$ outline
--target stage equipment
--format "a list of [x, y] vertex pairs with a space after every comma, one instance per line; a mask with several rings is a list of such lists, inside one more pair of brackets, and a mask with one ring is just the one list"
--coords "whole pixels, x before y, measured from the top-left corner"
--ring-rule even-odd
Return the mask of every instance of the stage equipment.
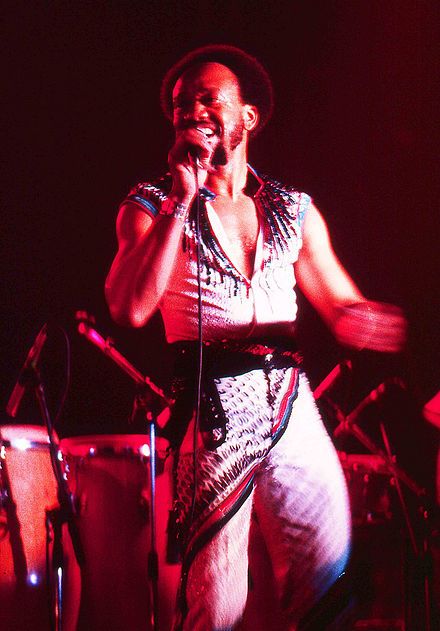
[[[51, 620], [56, 631], [64, 631], [64, 603], [63, 592], [65, 584], [65, 561], [66, 557], [63, 545], [63, 528], [66, 524], [78, 564], [82, 566], [83, 556], [81, 544], [76, 526], [71, 499], [64, 477], [59, 456], [58, 441], [47, 404], [44, 385], [39, 372], [38, 364], [42, 349], [48, 334], [48, 326], [46, 322], [39, 332], [28, 354], [22, 370], [7, 405], [8, 412], [11, 416], [16, 417], [25, 390], [29, 389], [34, 393], [46, 431], [48, 452], [56, 485], [56, 493], [58, 505], [51, 510], [46, 511], [48, 538], [53, 537], [51, 570], [53, 575], [47, 579], [54, 585], [53, 614]], [[6, 461], [3, 465], [2, 481], [6, 479], [6, 505], [9, 509], [13, 519], [14, 509], [14, 502], [8, 496], [8, 492], [12, 492], [12, 481], [8, 469], [8, 464]], [[18, 571], [14, 565], [14, 572]]]
[[45, 323], [40, 330], [35, 339], [29, 351], [16, 383], [7, 403], [6, 408], [7, 414], [14, 418], [17, 416], [18, 410], [27, 387], [35, 381], [34, 375], [38, 365], [40, 356], [47, 338], [47, 324]]
[[[164, 631], [171, 628], [171, 616], [174, 609], [180, 566], [166, 564], [166, 530], [168, 514], [172, 503], [172, 481], [169, 461], [160, 460], [155, 471], [157, 475], [155, 492], [158, 504], [154, 547], [160, 572], [152, 576], [150, 546], [153, 525], [151, 521], [150, 446], [144, 435], [97, 435], [63, 438], [60, 445], [66, 466], [68, 483], [76, 502], [78, 528], [84, 548], [85, 562], [81, 572], [81, 598], [77, 631], [114, 631], [123, 629], [127, 631], [148, 631], [159, 627]], [[151, 593], [151, 578], [157, 581], [157, 593]], [[153, 597], [158, 598], [154, 608]]]
[[352, 362], [348, 359], [344, 359], [336, 365], [314, 390], [313, 393], [315, 400], [319, 400], [341, 377], [346, 375], [348, 372], [352, 370]]
[[[159, 568], [157, 544], [156, 507], [156, 435], [157, 417], [171, 402], [165, 395], [163, 391], [147, 377], [141, 374], [115, 347], [112, 340], [103, 338], [94, 327], [95, 318], [84, 311], [78, 311], [76, 315], [79, 333], [84, 336], [120, 367], [125, 372], [130, 376], [137, 385], [138, 389], [133, 406], [134, 413], [142, 417], [148, 429], [149, 445], [149, 456], [147, 461], [149, 470], [149, 521], [150, 547], [147, 561], [150, 590], [150, 597], [151, 631], [159, 631], [159, 595], [158, 591], [159, 575]], [[128, 631], [129, 626], [123, 627]], [[120, 627], [114, 627], [115, 631]], [[106, 631], [111, 628], [107, 626]]]
[[[354, 534], [354, 551], [351, 568], [357, 566], [357, 579], [362, 572], [359, 568], [368, 565], [373, 588], [370, 612], [363, 611], [362, 615], [370, 614], [367, 618], [357, 620], [353, 629], [376, 630], [394, 628], [404, 631], [434, 631], [435, 606], [432, 601], [432, 559], [430, 541], [432, 530], [430, 522], [430, 506], [425, 489], [419, 485], [397, 464], [384, 423], [379, 421], [383, 447], [378, 446], [357, 423], [365, 409], [372, 404], [376, 404], [391, 386], [406, 387], [401, 378], [389, 378], [375, 388], [348, 414], [344, 414], [339, 406], [329, 397], [325, 398], [338, 424], [333, 433], [335, 439], [345, 434], [355, 437], [367, 451], [367, 454], [339, 454], [347, 479], [353, 516]], [[390, 601], [400, 610], [396, 619], [378, 618], [378, 604], [387, 602], [381, 614], [390, 612]], [[364, 571], [364, 579], [360, 578], [357, 587], [361, 599], [368, 592], [367, 573]], [[393, 579], [393, 571], [399, 585], [395, 591], [385, 589], [384, 581]], [[370, 550], [366, 557], [361, 552], [366, 549]]]
[[[66, 583], [57, 586], [53, 583], [62, 581], [74, 562], [73, 554], [67, 534], [58, 521], [55, 526], [61, 530], [54, 536], [54, 516], [59, 514], [60, 508], [58, 488], [51, 461], [49, 440], [46, 429], [42, 426], [5, 424], [0, 426], [0, 617], [2, 630], [21, 631], [28, 628], [37, 631], [45, 631], [53, 627], [52, 614], [56, 613], [56, 627], [65, 631], [75, 631], [76, 601], [79, 596], [79, 587], [72, 575], [68, 588], [71, 599], [63, 602], [62, 609], [59, 601]], [[52, 567], [50, 567], [50, 545], [52, 541]], [[64, 533], [64, 545], [60, 547]], [[53, 603], [54, 593], [57, 599]]]
[[350, 496], [350, 501], [353, 526], [359, 526], [369, 524], [377, 524], [384, 523], [394, 518], [398, 509], [394, 478], [390, 474], [381, 457], [371, 454], [350, 454], [340, 451], [339, 456], [346, 478]]

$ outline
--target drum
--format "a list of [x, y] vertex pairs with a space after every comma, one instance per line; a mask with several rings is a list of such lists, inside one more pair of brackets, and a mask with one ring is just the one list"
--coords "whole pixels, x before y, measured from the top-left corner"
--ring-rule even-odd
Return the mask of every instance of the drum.
[[[78, 528], [85, 557], [84, 566], [81, 570], [81, 594], [78, 631], [147, 631], [152, 629], [151, 583], [149, 579], [148, 564], [151, 531], [149, 521], [149, 448], [144, 435], [96, 435], [62, 439], [60, 445], [66, 465], [68, 483], [77, 505]], [[159, 568], [159, 624], [162, 631], [170, 629], [180, 568], [166, 563], [166, 532], [168, 515], [172, 502], [171, 463], [167, 459], [164, 470], [156, 477], [156, 527]]]
[[[50, 621], [53, 615], [54, 592], [50, 583], [50, 552], [47, 542], [46, 511], [58, 508], [56, 479], [51, 464], [48, 433], [44, 427], [31, 425], [1, 425], [0, 430], [0, 617], [2, 629], [10, 631], [21, 631], [26, 628], [44, 631], [50, 628]], [[68, 608], [68, 618], [72, 625], [67, 620], [62, 629], [73, 631], [75, 611]], [[65, 552], [66, 568], [72, 558], [72, 548], [68, 546]], [[68, 591], [73, 595], [75, 591], [72, 583]], [[62, 539], [69, 544], [66, 532]]]
[[383, 459], [379, 456], [371, 454], [348, 454], [344, 452], [339, 452], [340, 460], [346, 477], [349, 493], [353, 525], [373, 524], [385, 522], [393, 518], [395, 511], [396, 492], [394, 479], [387, 468]]

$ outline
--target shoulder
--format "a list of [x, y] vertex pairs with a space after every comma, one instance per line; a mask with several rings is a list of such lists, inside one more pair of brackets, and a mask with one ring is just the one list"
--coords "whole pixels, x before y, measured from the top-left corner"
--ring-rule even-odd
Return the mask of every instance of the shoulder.
[[312, 205], [312, 197], [307, 193], [300, 190], [294, 186], [284, 184], [272, 177], [262, 174], [257, 175], [262, 184], [261, 194], [268, 196], [276, 205], [278, 210], [282, 211], [298, 222], [302, 229], [306, 214]]
[[121, 242], [131, 243], [143, 235], [150, 227], [154, 219], [158, 214], [162, 203], [170, 189], [169, 176], [165, 176], [150, 182], [140, 182], [130, 189], [128, 194], [119, 205], [118, 215], [116, 225], [118, 237]]
[[172, 183], [171, 176], [168, 174], [159, 178], [146, 182], [139, 182], [130, 190], [128, 194], [122, 202], [120, 208], [130, 203], [137, 206], [144, 212], [152, 218], [156, 217], [159, 212], [162, 203], [166, 198], [171, 188]]
[[320, 211], [312, 201], [309, 206], [305, 219], [303, 229], [303, 235], [304, 245], [306, 249], [317, 250], [317, 251], [325, 247], [329, 244], [330, 238], [326, 222]]

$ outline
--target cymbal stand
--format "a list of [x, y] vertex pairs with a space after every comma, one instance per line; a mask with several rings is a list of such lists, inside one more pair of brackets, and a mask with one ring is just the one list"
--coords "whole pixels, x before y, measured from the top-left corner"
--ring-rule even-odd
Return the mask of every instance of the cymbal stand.
[[[400, 467], [396, 464], [384, 424], [380, 423], [382, 437], [385, 447], [385, 451], [378, 446], [356, 423], [351, 414], [345, 415], [336, 403], [326, 396], [326, 400], [330, 405], [339, 423], [334, 432], [335, 438], [343, 433], [350, 434], [358, 439], [360, 443], [372, 453], [380, 458], [390, 476], [394, 478], [397, 492], [411, 546], [411, 549], [418, 566], [423, 572], [424, 625], [420, 628], [424, 631], [431, 631], [431, 613], [432, 609], [431, 602], [431, 594], [432, 590], [430, 582], [428, 557], [429, 551], [427, 532], [428, 511], [422, 500], [426, 497], [426, 489], [420, 486]], [[408, 507], [403, 494], [401, 483], [402, 481], [415, 495], [419, 501], [420, 512], [423, 519], [423, 536], [421, 548], [418, 544], [413, 525], [410, 518]]]
[[[414, 550], [414, 545], [411, 540], [416, 566], [416, 570], [415, 575], [423, 577], [423, 618], [422, 627], [423, 631], [431, 631], [432, 610], [432, 588], [431, 569], [433, 561], [431, 551], [430, 553], [428, 521], [429, 514], [426, 506], [420, 505], [420, 511], [422, 518], [422, 539], [420, 548]], [[404, 498], [402, 489], [399, 478], [395, 477], [396, 488], [400, 504], [402, 508], [408, 531], [410, 530], [411, 526], [409, 515]], [[389, 438], [384, 424], [381, 420], [380, 427], [383, 442], [388, 456], [392, 458], [391, 448]], [[411, 609], [405, 613], [407, 617], [414, 615]]]
[[148, 575], [151, 587], [151, 600], [152, 604], [151, 623], [153, 631], [159, 631], [158, 608], [158, 586], [159, 570], [157, 548], [156, 523], [156, 436], [157, 418], [160, 412], [172, 403], [165, 395], [163, 391], [147, 377], [143, 375], [115, 348], [113, 342], [109, 339], [104, 339], [93, 326], [94, 318], [84, 312], [78, 312], [76, 317], [79, 321], [78, 328], [79, 333], [83, 335], [113, 361], [134, 380], [138, 387], [134, 402], [132, 416], [139, 414], [147, 422], [150, 445], [149, 465], [150, 498], [149, 507], [150, 529], [150, 548], [148, 558]]

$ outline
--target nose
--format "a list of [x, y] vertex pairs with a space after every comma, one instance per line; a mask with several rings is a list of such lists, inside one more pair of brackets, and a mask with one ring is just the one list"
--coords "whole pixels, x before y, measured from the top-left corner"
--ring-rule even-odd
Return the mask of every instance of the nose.
[[199, 100], [195, 100], [189, 103], [188, 103], [183, 114], [185, 120], [193, 120], [198, 121], [203, 119], [207, 117], [208, 113], [203, 103]]

